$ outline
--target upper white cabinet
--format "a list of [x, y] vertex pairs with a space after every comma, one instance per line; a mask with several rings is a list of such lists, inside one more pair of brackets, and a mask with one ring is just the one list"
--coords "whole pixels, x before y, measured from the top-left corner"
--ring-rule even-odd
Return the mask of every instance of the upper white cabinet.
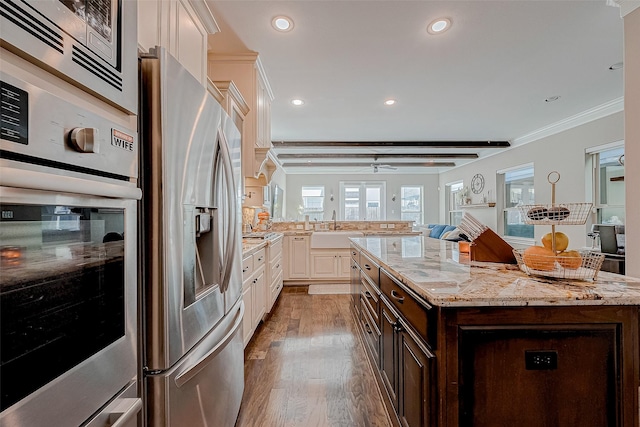
[[203, 0], [146, 0], [138, 2], [138, 44], [140, 49], [146, 52], [156, 46], [163, 46], [173, 56], [206, 87], [207, 83], [207, 46], [208, 35], [218, 32], [219, 28], [210, 10]]
[[210, 51], [208, 65], [208, 76], [213, 81], [226, 81], [233, 80], [249, 107], [249, 111], [244, 120], [243, 147], [243, 173], [245, 177], [252, 177], [256, 178], [262, 173], [269, 176], [272, 171], [268, 171], [266, 163], [270, 161], [267, 155], [271, 145], [271, 103], [274, 97], [257, 53], [253, 52], [238, 54], [218, 54]]

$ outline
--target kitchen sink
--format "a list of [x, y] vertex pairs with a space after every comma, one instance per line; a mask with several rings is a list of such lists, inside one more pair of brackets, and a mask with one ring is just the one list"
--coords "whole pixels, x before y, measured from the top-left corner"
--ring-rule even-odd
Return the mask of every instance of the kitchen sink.
[[317, 231], [312, 233], [310, 246], [312, 249], [317, 248], [350, 248], [350, 243], [349, 238], [354, 237], [362, 237], [364, 233], [357, 231]]

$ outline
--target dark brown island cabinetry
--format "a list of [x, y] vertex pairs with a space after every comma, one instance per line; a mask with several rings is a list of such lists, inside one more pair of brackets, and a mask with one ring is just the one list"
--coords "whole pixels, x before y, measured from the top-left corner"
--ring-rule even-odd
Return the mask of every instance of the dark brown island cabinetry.
[[387, 269], [387, 263], [355, 244], [352, 248], [352, 293], [354, 313], [359, 322], [361, 335], [391, 419], [395, 426], [410, 427], [428, 426], [451, 427], [458, 426], [579, 427], [637, 427], [639, 423], [638, 405], [640, 380], [639, 351], [639, 320], [638, 305], [552, 304], [536, 306], [488, 304], [435, 303], [425, 298], [397, 271]]

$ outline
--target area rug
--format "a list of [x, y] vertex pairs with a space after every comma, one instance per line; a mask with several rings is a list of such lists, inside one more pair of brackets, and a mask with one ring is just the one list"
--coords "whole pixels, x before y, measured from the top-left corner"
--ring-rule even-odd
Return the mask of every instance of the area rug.
[[308, 294], [350, 294], [350, 284], [318, 284], [316, 285], [308, 285]]

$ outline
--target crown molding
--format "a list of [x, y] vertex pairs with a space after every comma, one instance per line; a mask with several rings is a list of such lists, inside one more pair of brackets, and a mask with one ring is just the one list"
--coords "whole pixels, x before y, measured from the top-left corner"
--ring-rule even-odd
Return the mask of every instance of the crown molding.
[[606, 0], [607, 5], [615, 7], [619, 7], [620, 13], [621, 18], [623, 18], [630, 13], [636, 9], [640, 7], [640, 0]]
[[215, 19], [210, 9], [204, 0], [189, 0], [189, 3], [194, 10], [205, 29], [208, 34], [214, 34], [220, 32], [220, 28]]
[[539, 129], [535, 131], [512, 140], [512, 146], [514, 147], [529, 143], [570, 129], [624, 110], [624, 98], [622, 97], [606, 103]]

